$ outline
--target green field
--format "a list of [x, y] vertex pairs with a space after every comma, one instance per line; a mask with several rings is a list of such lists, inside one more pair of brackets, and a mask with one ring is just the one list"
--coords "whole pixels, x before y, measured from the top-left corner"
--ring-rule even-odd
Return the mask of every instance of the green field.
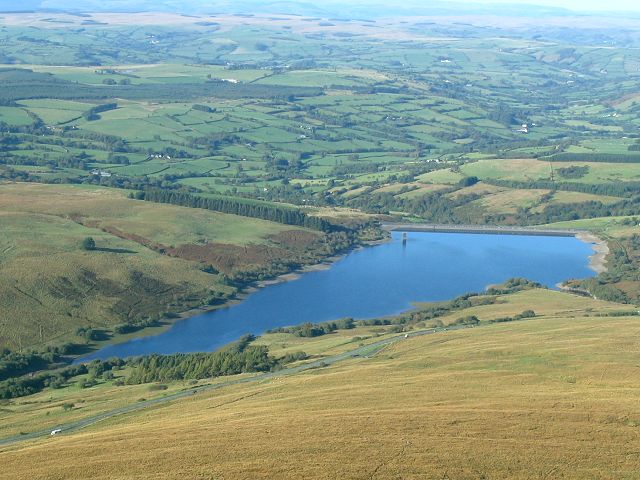
[[[34, 15], [28, 36], [17, 15], [8, 23], [4, 37], [8, 57], [16, 61], [3, 66], [4, 97], [13, 99], [0, 108], [0, 121], [14, 126], [6, 134], [0, 175], [17, 178], [30, 166], [29, 179], [114, 185], [131, 180], [175, 183], [209, 193], [226, 193], [321, 206], [335, 205], [381, 213], [391, 211], [431, 219], [419, 204], [437, 191], [427, 185], [456, 186], [466, 175], [488, 180], [526, 182], [555, 181], [598, 186], [640, 181], [636, 163], [614, 163], [591, 159], [600, 154], [632, 158], [637, 144], [632, 64], [640, 64], [633, 49], [574, 46], [566, 37], [549, 42], [523, 37], [511, 26], [500, 27], [500, 35], [484, 32], [472, 23], [457, 26], [449, 33], [436, 25], [390, 22], [380, 29], [342, 21], [330, 26], [293, 16], [276, 19], [259, 15], [241, 20], [225, 15], [226, 28], [220, 28], [220, 22], [168, 16], [156, 22], [140, 16], [143, 28], [136, 31], [124, 18], [95, 15], [96, 26], [65, 15], [44, 18]], [[574, 190], [594, 197], [563, 194], [538, 203], [531, 192], [510, 193], [504, 210], [493, 200], [468, 202], [479, 222], [526, 222], [512, 213], [520, 207], [538, 213], [559, 203], [613, 202], [628, 195]], [[466, 221], [457, 202], [439, 214], [439, 221]], [[566, 154], [586, 157], [552, 164], [536, 158]], [[587, 166], [587, 172], [567, 179], [554, 170]], [[87, 54], [88, 40], [69, 26], [78, 24], [91, 33], [92, 55]], [[89, 117], [90, 110], [112, 101], [118, 106]], [[552, 79], [556, 86], [539, 86], [541, 76]], [[377, 197], [393, 190], [399, 192], [393, 199]], [[113, 174], [96, 179], [95, 169]], [[65, 47], [45, 48], [54, 39]], [[529, 126], [526, 134], [516, 131], [524, 122]], [[126, 56], [113, 56], [114, 48], [126, 52]], [[301, 59], [302, 52], [316, 59], [312, 62]], [[581, 71], [581, 80], [576, 82], [573, 71]], [[387, 28], [398, 36], [382, 34]]]
[[[552, 172], [554, 172], [556, 181], [567, 181], [590, 184], [600, 184], [635, 181], [640, 181], [640, 167], [636, 164], [629, 164], [582, 162], [549, 162], [531, 159], [525, 160], [508, 160], [481, 160], [477, 162], [468, 164], [462, 167], [462, 172], [469, 176], [476, 176], [481, 179], [492, 179], [511, 180], [523, 182], [541, 180], [551, 180]], [[562, 175], [556, 170], [572, 166], [587, 167], [588, 171], [585, 175], [577, 179], [569, 179], [563, 180]]]

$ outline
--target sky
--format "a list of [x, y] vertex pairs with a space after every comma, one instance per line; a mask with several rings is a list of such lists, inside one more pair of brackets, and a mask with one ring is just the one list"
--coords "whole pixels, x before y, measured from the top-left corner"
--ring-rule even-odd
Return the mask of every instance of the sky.
[[107, 10], [115, 6], [115, 10], [127, 10], [131, 8], [136, 9], [142, 5], [145, 11], [163, 5], [176, 11], [194, 5], [205, 6], [228, 5], [247, 3], [256, 5], [275, 4], [283, 6], [297, 3], [309, 5], [316, 5], [322, 8], [323, 4], [335, 6], [342, 3], [347, 9], [368, 4], [386, 5], [386, 8], [415, 6], [428, 7], [435, 4], [441, 5], [466, 3], [480, 5], [508, 4], [512, 6], [517, 5], [537, 5], [549, 7], [558, 7], [580, 12], [606, 11], [617, 12], [629, 12], [640, 13], [640, 0], [488, 0], [413, 0], [327, 0], [323, 1], [313, 0], [0, 0], [0, 11], [7, 10], [18, 10], [43, 7], [63, 9], [67, 8], [91, 10], [97, 6], [96, 10]]
[[557, 7], [578, 11], [627, 11], [640, 12], [640, 0], [609, 0], [605, 1], [601, 0], [528, 0], [524, 1], [512, 0], [461, 0], [468, 3], [493, 4], [499, 3], [518, 4], [532, 4]]

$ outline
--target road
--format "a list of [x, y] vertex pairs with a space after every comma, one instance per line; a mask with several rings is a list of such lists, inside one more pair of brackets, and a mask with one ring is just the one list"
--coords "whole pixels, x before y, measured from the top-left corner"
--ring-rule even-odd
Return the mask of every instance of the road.
[[463, 325], [444, 328], [427, 329], [394, 336], [339, 354], [277, 371], [264, 373], [253, 376], [223, 382], [215, 384], [189, 388], [182, 391], [159, 398], [143, 401], [88, 417], [83, 419], [42, 430], [0, 439], [0, 447], [24, 441], [46, 438], [51, 438], [51, 431], [60, 429], [56, 437], [74, 432], [95, 424], [106, 419], [185, 398], [201, 393], [208, 392], [234, 385], [258, 382], [274, 378], [293, 375], [313, 369], [329, 366], [345, 360], [360, 357], [371, 357], [389, 345], [408, 338], [471, 327]]

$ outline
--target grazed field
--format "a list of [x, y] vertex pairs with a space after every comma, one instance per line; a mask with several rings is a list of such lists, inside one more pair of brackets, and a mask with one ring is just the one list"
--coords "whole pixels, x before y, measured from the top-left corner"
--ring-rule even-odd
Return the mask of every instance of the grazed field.
[[[87, 431], [30, 444], [5, 447], [0, 455], [5, 473], [16, 479], [61, 478], [247, 478], [350, 478], [637, 478], [640, 418], [636, 406], [640, 400], [637, 368], [639, 324], [636, 317], [590, 317], [609, 304], [594, 301], [580, 310], [576, 298], [562, 293], [530, 292], [539, 300], [564, 307], [532, 320], [412, 338], [387, 348], [374, 358], [353, 360], [333, 367], [253, 385], [231, 387], [160, 408], [110, 420]], [[577, 307], [571, 315], [560, 312], [566, 307]], [[521, 306], [515, 299], [511, 313]]]
[[640, 234], [640, 227], [636, 217], [602, 217], [590, 219], [559, 222], [548, 225], [554, 228], [572, 228], [589, 230], [601, 233], [613, 238], [628, 237], [634, 234]]
[[610, 183], [640, 180], [640, 169], [637, 164], [622, 164], [599, 162], [574, 161], [568, 162], [553, 162], [531, 159], [500, 159], [496, 160], [483, 160], [463, 166], [462, 171], [468, 175], [474, 175], [481, 179], [495, 179], [523, 181], [550, 180], [553, 168], [555, 181], [563, 181], [562, 177], [558, 175], [557, 170], [572, 166], [587, 167], [588, 171], [584, 176], [578, 179], [569, 179], [564, 181], [592, 184]]

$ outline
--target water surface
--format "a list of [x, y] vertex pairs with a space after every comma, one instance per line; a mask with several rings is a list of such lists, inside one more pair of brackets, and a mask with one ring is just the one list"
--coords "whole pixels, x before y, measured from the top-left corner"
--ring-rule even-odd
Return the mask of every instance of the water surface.
[[338, 261], [327, 270], [308, 272], [293, 281], [268, 286], [250, 295], [239, 304], [179, 321], [163, 333], [108, 346], [82, 359], [124, 357], [154, 353], [168, 354], [178, 352], [211, 351], [237, 339], [245, 333], [260, 334], [275, 327], [352, 317], [358, 319], [396, 314], [411, 309], [412, 302], [447, 300], [464, 293], [483, 291], [488, 285], [499, 283], [514, 277], [524, 277], [552, 287], [563, 280], [593, 276], [594, 272], [588, 268], [592, 247], [572, 237], [555, 237], [451, 233], [411, 232], [404, 246], [401, 232], [392, 232], [392, 242], [355, 251]]

